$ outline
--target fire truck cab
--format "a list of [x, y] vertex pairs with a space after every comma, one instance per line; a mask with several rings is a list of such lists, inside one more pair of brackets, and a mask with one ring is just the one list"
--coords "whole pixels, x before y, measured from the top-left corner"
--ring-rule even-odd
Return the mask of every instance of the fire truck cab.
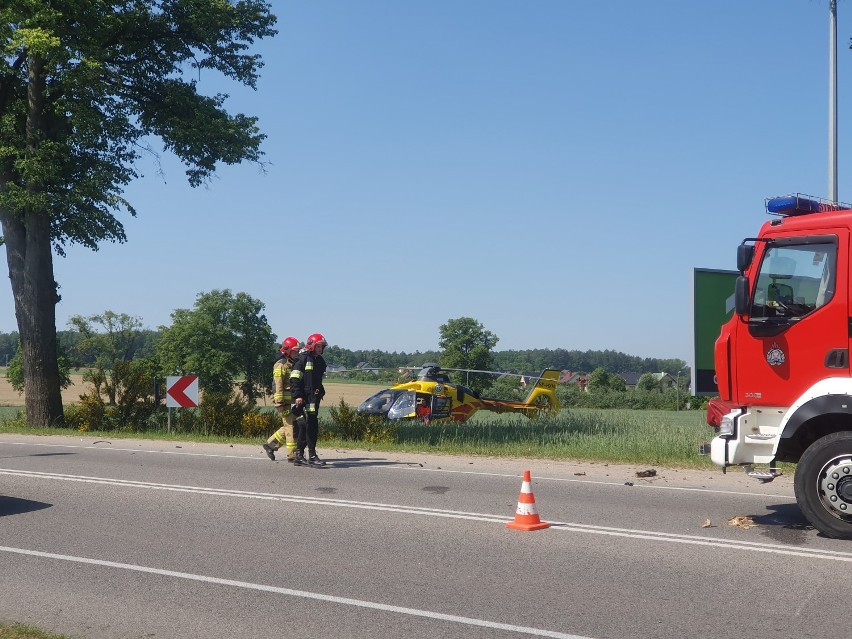
[[710, 401], [707, 420], [718, 431], [710, 446], [711, 461], [724, 468], [736, 465], [745, 466], [749, 475], [767, 482], [779, 475], [778, 462], [797, 462], [794, 483], [799, 508], [816, 529], [831, 537], [852, 539], [852, 376], [849, 353], [852, 336], [852, 287], [850, 256], [850, 232], [852, 228], [852, 207], [800, 195], [767, 199], [767, 211], [776, 217], [763, 225], [757, 237], [744, 239], [737, 251], [737, 268], [740, 272], [735, 288], [735, 312], [715, 343], [715, 368], [719, 397]]

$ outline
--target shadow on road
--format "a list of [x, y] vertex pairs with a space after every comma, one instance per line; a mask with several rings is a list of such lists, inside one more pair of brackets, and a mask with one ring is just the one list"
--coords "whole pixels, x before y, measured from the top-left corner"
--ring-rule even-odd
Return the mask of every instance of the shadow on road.
[[32, 457], [38, 457], [59, 456], [72, 455], [76, 455], [79, 453], [71, 452], [52, 452], [48, 453], [34, 453], [27, 456]]
[[49, 453], [39, 453], [16, 455], [8, 455], [0, 456], [0, 459], [19, 459], [31, 457], [43, 457], [54, 456], [75, 455], [79, 454], [75, 452], [51, 452]]
[[785, 503], [781, 504], [769, 505], [766, 507], [772, 512], [762, 515], [752, 516], [753, 521], [761, 526], [763, 535], [781, 543], [796, 545], [802, 545], [806, 543], [809, 532], [814, 531], [813, 526], [805, 519], [796, 503]]
[[17, 498], [0, 495], [0, 517], [11, 515], [16, 515], [52, 507], [52, 504]]
[[324, 457], [329, 466], [336, 468], [379, 466], [423, 466], [416, 462], [403, 462], [384, 459], [353, 457], [333, 457]]

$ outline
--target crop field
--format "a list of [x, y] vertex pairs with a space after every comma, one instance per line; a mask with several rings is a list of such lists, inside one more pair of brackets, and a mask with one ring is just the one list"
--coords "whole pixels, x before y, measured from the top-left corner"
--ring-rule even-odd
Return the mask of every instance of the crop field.
[[540, 457], [558, 459], [604, 460], [616, 463], [644, 463], [679, 466], [710, 467], [709, 458], [698, 455], [698, 445], [711, 439], [714, 433], [706, 423], [704, 411], [665, 411], [614, 409], [563, 409], [560, 413], [533, 420], [514, 415], [497, 415], [481, 411], [465, 424], [439, 423], [427, 426], [417, 423], [405, 424], [397, 433], [397, 444], [409, 448], [451, 450], [461, 453], [523, 457]]
[[[386, 386], [380, 385], [326, 382], [324, 385], [326, 389], [325, 405], [329, 406], [338, 404], [342, 398], [349, 406], [356, 406], [368, 397]], [[16, 392], [11, 386], [5, 376], [5, 368], [0, 367], [0, 407], [22, 407], [24, 403], [24, 397]], [[62, 391], [62, 400], [65, 405], [79, 402], [80, 395], [86, 392], [87, 384], [83, 382], [82, 374], [72, 374], [73, 384]], [[271, 397], [267, 397], [259, 403], [271, 405]]]

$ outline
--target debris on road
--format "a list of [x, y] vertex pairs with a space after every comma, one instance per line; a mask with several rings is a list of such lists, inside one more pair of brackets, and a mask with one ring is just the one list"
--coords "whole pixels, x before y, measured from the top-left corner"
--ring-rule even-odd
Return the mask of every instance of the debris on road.
[[737, 516], [728, 520], [729, 525], [744, 529], [748, 529], [759, 526], [750, 516]]

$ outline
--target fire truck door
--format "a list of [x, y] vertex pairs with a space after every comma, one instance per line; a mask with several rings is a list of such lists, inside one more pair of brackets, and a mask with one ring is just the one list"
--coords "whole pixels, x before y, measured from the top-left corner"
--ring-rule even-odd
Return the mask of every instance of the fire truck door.
[[850, 323], [849, 292], [849, 232], [845, 229], [831, 229], [812, 236], [778, 238], [765, 245], [752, 286], [752, 304], [747, 322], [740, 323], [737, 332], [737, 384], [742, 400], [755, 405], [788, 406], [808, 388], [821, 379], [837, 375], [849, 376]]

